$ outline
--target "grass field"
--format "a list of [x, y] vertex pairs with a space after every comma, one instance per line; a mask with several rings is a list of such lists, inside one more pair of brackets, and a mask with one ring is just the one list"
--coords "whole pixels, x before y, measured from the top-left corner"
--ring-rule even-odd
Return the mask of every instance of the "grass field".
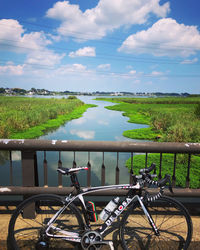
[[[166, 98], [108, 98], [103, 100], [119, 103], [113, 106], [109, 106], [106, 108], [113, 110], [122, 111], [124, 115], [129, 117], [129, 122], [141, 124], [147, 124], [151, 127], [147, 128], [124, 131], [123, 135], [130, 138], [134, 139], [157, 140], [161, 141], [182, 142], [200, 142], [200, 97], [168, 97]], [[102, 100], [100, 97], [98, 100]]]
[[[129, 122], [144, 124], [148, 124], [149, 128], [144, 128], [124, 131], [123, 135], [134, 139], [141, 139], [157, 141], [174, 142], [200, 142], [200, 97], [179, 98], [172, 97], [168, 98], [108, 98], [103, 100], [119, 103], [117, 105], [105, 107], [112, 110], [122, 111], [124, 115], [129, 117]], [[176, 175], [176, 186], [181, 187], [186, 187], [187, 165], [188, 155], [177, 154]], [[190, 188], [199, 188], [200, 164], [200, 157], [193, 154], [191, 158], [190, 179]], [[174, 158], [174, 154], [163, 154], [162, 163], [162, 178], [166, 173], [171, 175], [173, 175]], [[138, 174], [139, 169], [144, 168], [145, 165], [146, 155], [141, 154], [137, 155], [134, 155], [134, 166], [133, 168], [134, 174]], [[160, 164], [160, 154], [148, 154], [148, 167], [153, 161], [158, 167]], [[131, 166], [131, 158], [126, 163], [126, 165], [130, 170]], [[158, 170], [156, 174], [160, 174]], [[102, 100], [99, 97], [98, 100]]]
[[64, 98], [60, 99], [56, 98], [39, 98], [17, 97], [12, 97], [0, 96], [0, 138], [25, 139], [37, 138], [42, 135], [47, 131], [58, 127], [66, 122], [66, 121], [80, 117], [91, 105], [84, 104], [83, 102], [76, 98]]
[[[179, 154], [177, 155], [176, 170], [176, 186], [181, 187], [186, 187], [187, 165], [188, 156], [186, 155]], [[199, 178], [200, 174], [200, 157], [193, 155], [191, 156], [190, 177], [190, 188], [199, 188], [200, 182]], [[173, 177], [174, 158], [174, 154], [162, 154], [162, 169], [161, 174], [164, 178], [165, 174], [169, 174]], [[139, 174], [139, 170], [145, 166], [146, 155], [140, 155], [134, 155], [134, 159], [133, 160], [134, 164], [133, 169], [134, 174]], [[159, 174], [159, 170], [158, 166], [160, 165], [160, 154], [154, 153], [156, 154], [148, 154], [148, 166], [153, 162], [156, 164], [157, 168], [157, 175]], [[131, 158], [127, 160], [126, 165], [130, 171], [131, 167]]]

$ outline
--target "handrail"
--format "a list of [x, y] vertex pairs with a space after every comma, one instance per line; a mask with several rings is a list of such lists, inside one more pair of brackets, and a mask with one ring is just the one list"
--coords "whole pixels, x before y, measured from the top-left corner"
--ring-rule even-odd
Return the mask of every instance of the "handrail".
[[127, 141], [123, 142], [119, 141], [85, 141], [51, 140], [40, 140], [30, 139], [20, 140], [4, 139], [0, 139], [0, 150], [5, 150], [36, 151], [79, 151], [102, 152], [137, 152], [160, 153], [179, 153], [196, 154], [200, 154], [200, 143], [182, 143], [160, 142], [133, 142]]
[[[200, 179], [199, 182], [199, 188], [195, 189], [190, 189], [191, 173], [190, 175], [191, 167], [191, 155], [200, 154], [200, 143], [183, 143], [153, 142], [113, 141], [79, 141], [57, 140], [51, 140], [23, 139], [19, 140], [5, 139], [0, 139], [0, 150], [9, 151], [10, 162], [9, 169], [10, 170], [8, 178], [11, 182], [6, 186], [0, 186], [0, 194], [5, 195], [27, 195], [50, 192], [61, 194], [70, 192], [70, 188], [63, 187], [62, 182], [62, 176], [58, 175], [58, 185], [54, 187], [48, 187], [48, 163], [46, 157], [46, 151], [55, 151], [59, 152], [58, 167], [62, 166], [61, 153], [63, 151], [70, 151], [74, 153], [73, 167], [76, 167], [75, 153], [80, 151], [83, 152], [88, 152], [88, 162], [86, 162], [88, 167], [87, 180], [87, 186], [91, 186], [91, 176], [92, 168], [90, 160], [90, 152], [102, 152], [101, 178], [100, 176], [101, 185], [105, 185], [106, 181], [106, 167], [104, 163], [104, 152], [116, 152], [116, 166], [113, 170], [113, 175], [115, 175], [115, 183], [119, 184], [120, 180], [119, 153], [127, 152], [131, 154], [131, 169], [133, 169], [134, 161], [133, 153], [145, 153], [146, 155], [145, 166], [147, 166], [148, 153], [160, 153], [160, 163], [158, 166], [159, 172], [157, 177], [162, 178], [162, 153], [169, 153], [174, 154], [172, 182], [176, 195], [181, 196], [200, 197]], [[187, 171], [185, 178], [186, 188], [176, 188], [176, 174], [177, 154], [188, 154], [188, 161], [186, 164]], [[14, 177], [13, 172], [12, 151], [21, 151], [21, 166], [22, 186], [14, 186], [13, 181]], [[44, 151], [43, 166], [44, 183], [43, 186], [39, 186], [39, 174], [37, 162], [37, 152]], [[132, 183], [132, 176], [130, 173], [130, 183]], [[108, 195], [108, 193], [104, 193], [103, 195]]]

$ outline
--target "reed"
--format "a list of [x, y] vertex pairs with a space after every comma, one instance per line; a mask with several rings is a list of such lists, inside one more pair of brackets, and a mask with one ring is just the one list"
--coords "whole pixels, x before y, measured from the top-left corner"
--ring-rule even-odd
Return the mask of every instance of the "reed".
[[107, 98], [106, 101], [115, 102], [119, 104], [112, 106], [105, 107], [112, 110], [122, 111], [124, 115], [130, 117], [129, 122], [149, 125], [149, 128], [137, 129], [132, 130], [124, 131], [123, 135], [130, 138], [135, 139], [139, 139], [170, 142], [200, 142], [200, 136], [200, 97], [171, 97], [167, 98]]
[[89, 106], [84, 104], [83, 102], [76, 98], [68, 98], [70, 99], [62, 98], [61, 99], [55, 98], [39, 98], [17, 97], [10, 97], [0, 96], [0, 138], [13, 138], [17, 139], [28, 138], [33, 138], [37, 137], [41, 135], [48, 129], [58, 127], [66, 121], [73, 118], [81, 115]]

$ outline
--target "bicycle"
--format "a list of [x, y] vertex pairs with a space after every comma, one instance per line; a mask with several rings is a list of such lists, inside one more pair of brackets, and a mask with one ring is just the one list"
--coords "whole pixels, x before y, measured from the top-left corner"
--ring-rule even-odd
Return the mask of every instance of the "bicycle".
[[[9, 224], [8, 245], [9, 249], [77, 249], [92, 250], [99, 250], [105, 246], [110, 249], [161, 249], [187, 249], [190, 243], [192, 235], [192, 224], [190, 216], [187, 210], [181, 203], [174, 199], [163, 195], [165, 185], [169, 182], [169, 188], [172, 193], [170, 176], [166, 175], [164, 179], [157, 181], [153, 180], [156, 175], [149, 173], [155, 169], [155, 164], [151, 164], [150, 168], [141, 169], [139, 175], [132, 175], [133, 179], [133, 184], [124, 184], [85, 188], [81, 188], [78, 180], [77, 173], [83, 170], [87, 170], [87, 167], [69, 168], [71, 169], [61, 167], [57, 171], [62, 174], [70, 176], [71, 182], [77, 194], [71, 193], [66, 197], [50, 194], [42, 194], [33, 196], [22, 202], [17, 208], [12, 216]], [[84, 196], [104, 190], [117, 190], [120, 189], [127, 190], [127, 194], [123, 199], [118, 197], [109, 204], [115, 202], [115, 208], [111, 211], [104, 209], [101, 215], [103, 219], [100, 224], [96, 224], [97, 219], [97, 215], [94, 203], [87, 201]], [[111, 232], [113, 226], [118, 227], [118, 231], [113, 232], [113, 237], [119, 237], [118, 241], [114, 240], [114, 245], [112, 240], [103, 239]], [[159, 189], [155, 195], [148, 193], [147, 184], [153, 185]], [[71, 243], [72, 248], [68, 247]], [[116, 242], [122, 243], [117, 245]], [[107, 204], [106, 208], [110, 207]]]

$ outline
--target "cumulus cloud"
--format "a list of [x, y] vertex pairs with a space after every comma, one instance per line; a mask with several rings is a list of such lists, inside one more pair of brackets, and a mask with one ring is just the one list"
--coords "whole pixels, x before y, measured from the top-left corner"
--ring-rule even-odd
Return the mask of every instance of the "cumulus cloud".
[[160, 6], [160, 0], [125, 0], [100, 0], [95, 8], [88, 9], [84, 12], [80, 11], [79, 5], [71, 4], [67, 1], [59, 1], [54, 4], [53, 7], [48, 10], [46, 14], [47, 17], [55, 19], [61, 21], [61, 25], [58, 29], [58, 34], [65, 36], [72, 36], [78, 39], [90, 40], [91, 39], [99, 39], [105, 36], [107, 32], [112, 31], [117, 28], [124, 26], [136, 24], [141, 24], [146, 23], [151, 13], [159, 17], [165, 17], [170, 9], [168, 2]]
[[94, 57], [96, 56], [96, 52], [94, 47], [83, 47], [85, 48], [81, 48], [74, 52], [70, 52], [69, 55], [69, 57], [73, 57], [71, 58], [78, 57], [86, 57], [84, 56], [89, 57]]
[[152, 54], [155, 56], [171, 56], [169, 57], [177, 56], [186, 57], [195, 54], [200, 48], [200, 34], [196, 26], [185, 26], [187, 25], [177, 23], [175, 19], [169, 18], [163, 18], [156, 22], [153, 26], [146, 30], [141, 31], [129, 36], [123, 43], [121, 47], [117, 50], [124, 52], [132, 54], [136, 53], [137, 54]]
[[65, 55], [65, 53], [61, 54], [54, 53], [53, 51], [46, 49], [41, 50], [43, 51], [33, 51], [29, 53], [28, 52], [27, 58], [25, 63], [32, 64], [33, 64], [33, 66], [38, 64], [38, 66], [42, 65], [43, 66], [54, 66], [55, 64], [59, 64], [61, 60]]
[[110, 70], [111, 65], [109, 64], [101, 64], [97, 66], [98, 69], [105, 70]]
[[51, 40], [48, 39], [44, 32], [34, 32], [26, 33], [22, 26], [17, 20], [11, 19], [0, 19], [0, 50], [4, 50], [25, 54], [27, 57], [24, 63], [33, 64], [38, 64], [42, 65], [51, 66], [59, 63], [61, 59], [66, 55], [64, 54], [59, 54], [47, 48], [48, 45], [52, 44]]
[[22, 65], [18, 64], [20, 65], [16, 65], [11, 61], [9, 61], [5, 64], [7, 65], [0, 66], [0, 74], [5, 74], [14, 75], [18, 76], [23, 74], [24, 73], [25, 65], [25, 64]]
[[87, 74], [91, 72], [91, 71], [86, 69], [88, 68], [84, 65], [80, 64], [65, 64], [67, 65], [63, 65], [56, 70], [56, 74], [63, 75], [69, 75], [70, 73], [72, 74], [76, 73], [81, 74], [81, 73], [83, 74]]
[[27, 53], [32, 50], [36, 50], [41, 49], [50, 44], [51, 44], [51, 41], [47, 39], [44, 33], [42, 32], [37, 32], [25, 33], [25, 31], [18, 21], [13, 19], [1, 19], [0, 22], [0, 49], [6, 50], [5, 49], [21, 53]]
[[3, 65], [5, 66], [0, 66], [0, 74], [5, 74], [14, 75], [18, 75], [18, 76], [23, 74], [23, 71], [24, 65]]

